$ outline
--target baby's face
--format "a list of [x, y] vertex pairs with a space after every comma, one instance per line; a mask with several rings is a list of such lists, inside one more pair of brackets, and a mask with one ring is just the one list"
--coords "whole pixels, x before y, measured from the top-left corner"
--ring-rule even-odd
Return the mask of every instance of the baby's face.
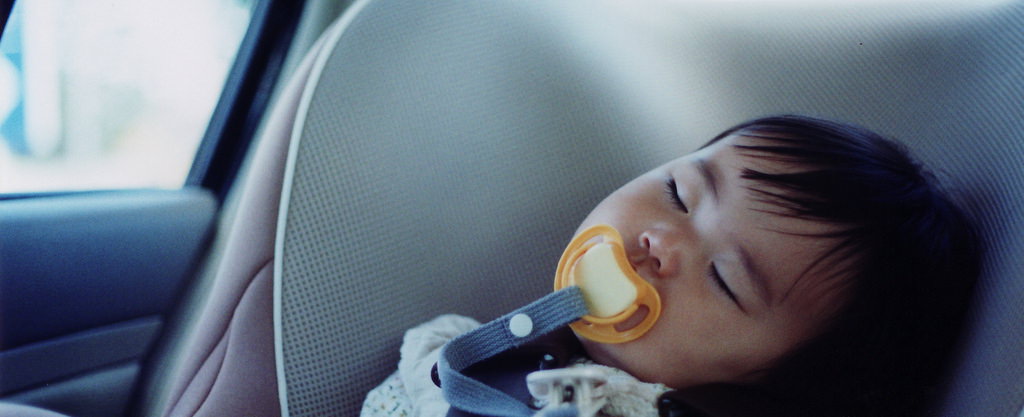
[[752, 139], [730, 136], [704, 149], [668, 163], [631, 181], [601, 202], [584, 221], [579, 230], [604, 222], [617, 228], [623, 236], [628, 257], [636, 271], [659, 292], [664, 307], [660, 318], [653, 328], [638, 340], [621, 344], [602, 344], [583, 340], [587, 352], [599, 363], [619, 367], [648, 382], [660, 382], [677, 389], [713, 382], [741, 382], [753, 380], [775, 360], [812, 336], [841, 300], [834, 280], [821, 279], [825, 272], [814, 268], [803, 274], [834, 242], [818, 237], [799, 236], [827, 231], [823, 224], [767, 213], [762, 210], [777, 211], [775, 206], [760, 201], [747, 187], [753, 183], [740, 177], [743, 167], [768, 172], [783, 172], [787, 169], [774, 162], [742, 155], [733, 145]]

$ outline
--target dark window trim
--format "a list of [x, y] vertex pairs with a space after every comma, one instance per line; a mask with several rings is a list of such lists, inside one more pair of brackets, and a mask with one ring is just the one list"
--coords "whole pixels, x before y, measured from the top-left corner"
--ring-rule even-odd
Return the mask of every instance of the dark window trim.
[[248, 148], [258, 128], [280, 75], [303, 10], [305, 0], [263, 0], [256, 3], [248, 31], [242, 41], [235, 61], [228, 76], [223, 90], [201, 143], [186, 181], [186, 186], [200, 186], [213, 192], [220, 202], [224, 200], [244, 159]]
[[14, 0], [0, 0], [0, 36], [1, 38], [7, 23], [14, 4]]

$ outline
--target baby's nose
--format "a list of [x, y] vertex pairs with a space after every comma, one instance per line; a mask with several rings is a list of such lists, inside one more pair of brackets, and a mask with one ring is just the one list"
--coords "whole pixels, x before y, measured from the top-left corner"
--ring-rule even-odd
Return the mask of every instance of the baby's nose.
[[676, 275], [679, 265], [678, 249], [675, 240], [668, 234], [663, 231], [653, 230], [643, 232], [639, 237], [639, 246], [644, 257], [641, 263], [645, 263], [658, 278], [667, 278]]

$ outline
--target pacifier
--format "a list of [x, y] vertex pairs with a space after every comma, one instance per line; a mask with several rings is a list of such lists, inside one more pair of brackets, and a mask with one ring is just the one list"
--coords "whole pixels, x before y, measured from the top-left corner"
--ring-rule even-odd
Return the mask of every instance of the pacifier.
[[[593, 226], [583, 231], [569, 243], [559, 262], [554, 283], [554, 291], [577, 285], [581, 290], [589, 314], [570, 324], [573, 331], [584, 338], [601, 343], [625, 343], [639, 338], [652, 328], [661, 313], [661, 302], [657, 291], [633, 269], [626, 255], [623, 239], [618, 231], [611, 226], [602, 224]], [[625, 322], [637, 314], [641, 306], [646, 307], [647, 313], [639, 323], [621, 331], [616, 329], [616, 325]]]

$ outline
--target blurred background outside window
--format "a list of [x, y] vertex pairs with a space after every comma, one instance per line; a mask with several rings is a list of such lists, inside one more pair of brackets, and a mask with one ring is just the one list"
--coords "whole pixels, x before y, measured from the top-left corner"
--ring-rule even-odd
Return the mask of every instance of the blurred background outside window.
[[52, 0], [23, 0], [16, 2], [0, 43], [0, 193], [155, 187], [177, 188], [183, 185], [238, 48], [248, 26], [253, 0], [131, 0], [107, 1]]

